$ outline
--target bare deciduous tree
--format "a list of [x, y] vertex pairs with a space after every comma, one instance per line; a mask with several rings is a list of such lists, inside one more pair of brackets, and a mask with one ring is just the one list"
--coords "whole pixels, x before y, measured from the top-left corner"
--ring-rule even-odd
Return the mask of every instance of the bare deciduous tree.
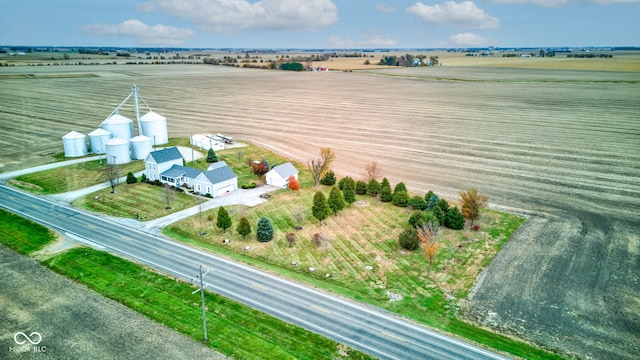
[[314, 187], [318, 186], [320, 179], [325, 173], [331, 169], [331, 166], [335, 158], [335, 153], [329, 148], [320, 148], [320, 157], [307, 161], [307, 164], [310, 171], [314, 180]]
[[373, 179], [376, 180], [381, 174], [381, 170], [380, 166], [377, 161], [372, 161], [372, 162], [366, 165], [365, 168], [367, 179], [369, 181]]
[[426, 256], [429, 258], [430, 265], [430, 269], [432, 268], [433, 260], [439, 249], [441, 245], [438, 241], [441, 231], [441, 227], [435, 222], [431, 221], [423, 224], [417, 229], [418, 238], [422, 246]]
[[117, 164], [107, 164], [105, 168], [105, 175], [112, 189], [111, 193], [116, 193], [115, 188], [119, 183], [119, 170]]
[[172, 202], [175, 197], [175, 190], [172, 186], [164, 184], [163, 189], [163, 197], [166, 203], [166, 205], [165, 209], [169, 210], [170, 209], [171, 209], [170, 203]]

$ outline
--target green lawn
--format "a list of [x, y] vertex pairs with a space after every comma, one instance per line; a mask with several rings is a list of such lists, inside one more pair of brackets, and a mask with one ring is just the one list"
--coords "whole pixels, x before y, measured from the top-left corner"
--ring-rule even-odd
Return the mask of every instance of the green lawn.
[[54, 240], [56, 235], [51, 230], [4, 210], [0, 209], [0, 242], [5, 246], [21, 254], [27, 255], [41, 249]]
[[171, 209], [166, 209], [167, 205], [167, 190], [166, 188], [145, 183], [128, 184], [124, 183], [116, 186], [116, 194], [111, 194], [111, 188], [106, 188], [75, 200], [72, 204], [79, 208], [112, 216], [130, 218], [137, 218], [142, 221], [146, 221], [165, 216], [178, 211], [195, 206], [207, 200], [203, 198], [189, 195], [181, 192], [177, 192], [170, 188], [170, 198], [169, 202]]
[[[218, 151], [215, 151], [219, 161], [224, 161], [231, 167], [238, 177], [238, 187], [244, 184], [248, 184], [252, 182], [258, 183], [262, 183], [264, 179], [260, 179], [253, 174], [247, 160], [252, 161], [261, 161], [264, 157], [271, 166], [278, 165], [290, 161], [290, 160], [277, 154], [270, 152], [252, 144], [247, 143], [245, 146]], [[300, 180], [303, 186], [308, 185], [312, 185], [313, 181], [308, 171], [302, 171], [306, 168], [306, 164], [292, 162], [295, 167], [300, 171]], [[207, 168], [210, 164], [205, 161], [206, 157], [206, 151], [204, 151], [205, 157], [194, 163], [188, 163], [185, 165], [203, 170]]]
[[[103, 158], [102, 164], [97, 160], [38, 172], [19, 176], [9, 181], [9, 184], [20, 189], [37, 194], [54, 194], [67, 192], [77, 190], [101, 183], [106, 182], [107, 178], [105, 174], [106, 163]], [[144, 161], [134, 161], [130, 163], [118, 165], [119, 174], [123, 177], [129, 172], [135, 172], [144, 170]]]
[[[355, 204], [336, 215], [331, 216], [321, 224], [311, 216], [310, 210], [314, 189], [307, 184], [307, 188], [295, 193], [288, 190], [278, 190], [268, 202], [252, 208], [241, 206], [227, 207], [233, 219], [233, 226], [223, 234], [215, 225], [217, 210], [214, 209], [171, 225], [164, 230], [164, 234], [233, 258], [352, 298], [379, 306], [426, 324], [512, 354], [532, 359], [561, 358], [556, 355], [468, 324], [455, 316], [459, 300], [465, 298], [481, 269], [488, 264], [500, 248], [524, 220], [518, 216], [486, 210], [478, 222], [482, 231], [461, 231], [445, 230], [441, 237], [442, 246], [435, 259], [433, 270], [429, 271], [428, 261], [419, 250], [412, 252], [401, 250], [397, 244], [398, 235], [409, 218], [408, 210], [365, 196], [357, 196], [358, 200], [366, 202], [362, 207]], [[275, 229], [274, 241], [260, 244], [255, 238], [256, 222], [263, 216], [269, 217]], [[254, 231], [244, 240], [234, 231], [240, 216], [247, 216]], [[329, 239], [329, 246], [317, 248], [311, 240], [314, 233], [325, 233]], [[296, 245], [291, 248], [285, 239], [286, 232], [298, 235]], [[297, 212], [303, 212], [302, 230], [294, 230]], [[403, 295], [403, 301], [389, 301], [389, 293]], [[246, 244], [251, 244], [251, 252], [241, 250]], [[221, 240], [227, 238], [231, 239], [231, 243], [223, 244]], [[307, 272], [308, 267], [317, 268], [315, 273]], [[329, 187], [320, 187], [328, 195]], [[296, 267], [290, 266], [292, 261], [298, 262]], [[207, 235], [199, 235], [203, 229]]]
[[[86, 285], [101, 294], [125, 305], [198, 341], [203, 339], [201, 303], [199, 294], [192, 294], [195, 287], [142, 268], [138, 265], [106, 253], [87, 248], [76, 248], [46, 261], [47, 265], [54, 270]], [[228, 356], [239, 359], [371, 359], [367, 355], [348, 348], [333, 341], [218, 295], [206, 293], [208, 341], [207, 345]], [[349, 354], [344, 356], [340, 352]]]

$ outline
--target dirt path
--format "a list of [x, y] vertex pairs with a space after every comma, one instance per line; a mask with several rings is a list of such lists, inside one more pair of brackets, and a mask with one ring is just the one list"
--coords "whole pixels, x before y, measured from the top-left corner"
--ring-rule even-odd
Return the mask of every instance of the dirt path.
[[[0, 245], [0, 342], [0, 359], [32, 359], [36, 358], [63, 359], [226, 359], [219, 354], [117, 303], [103, 297], [88, 289], [50, 271], [29, 258], [18, 255]], [[15, 344], [14, 336], [19, 332], [30, 333], [38, 332], [42, 339], [37, 349], [45, 353], [35, 353], [33, 346]], [[23, 335], [18, 335], [18, 341], [24, 341]]]

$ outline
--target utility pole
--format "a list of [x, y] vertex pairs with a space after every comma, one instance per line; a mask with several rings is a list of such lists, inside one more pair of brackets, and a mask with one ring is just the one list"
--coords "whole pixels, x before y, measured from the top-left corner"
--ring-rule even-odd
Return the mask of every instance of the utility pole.
[[[204, 266], [200, 265], [199, 272], [199, 276], [195, 276], [197, 278], [199, 277], [200, 283], [200, 288], [192, 292], [192, 294], [194, 294], [199, 291], [200, 291], [201, 294], [202, 308], [203, 328], [204, 332], [204, 338], [203, 342], [207, 342], [208, 341], [206, 321], [206, 310], [205, 303], [204, 290], [206, 286], [204, 286], [203, 281], [204, 276], [209, 273], [209, 272], [208, 268], [204, 274], [203, 271], [203, 267]], [[194, 280], [194, 279], [190, 280], [193, 284]]]

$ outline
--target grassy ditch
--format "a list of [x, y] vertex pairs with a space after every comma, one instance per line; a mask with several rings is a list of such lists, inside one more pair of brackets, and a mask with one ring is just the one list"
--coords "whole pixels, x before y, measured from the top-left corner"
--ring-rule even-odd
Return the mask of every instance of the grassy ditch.
[[55, 240], [55, 234], [50, 230], [21, 217], [7, 211], [0, 209], [0, 242], [5, 246], [23, 255], [28, 255], [41, 249], [51, 242]]
[[[83, 197], [79, 198], [73, 202], [74, 206], [90, 211], [102, 213], [112, 216], [128, 218], [137, 218], [142, 221], [150, 220], [165, 216], [178, 211], [195, 206], [207, 200], [203, 198], [194, 196], [161, 187], [145, 183], [128, 184], [124, 183], [116, 187], [116, 194], [111, 194], [111, 188], [103, 189]], [[166, 209], [167, 205], [167, 195], [169, 198], [169, 205], [170, 209]]]
[[[195, 287], [147, 270], [138, 265], [111, 255], [88, 248], [76, 248], [46, 261], [46, 265], [57, 272], [83, 283], [99, 293], [125, 305], [196, 340], [203, 340], [200, 297], [192, 293]], [[220, 296], [206, 293], [207, 313], [208, 345], [220, 352], [235, 359], [334, 359], [338, 358], [359, 359], [370, 359], [367, 355], [345, 347], [333, 341], [260, 312]]]

